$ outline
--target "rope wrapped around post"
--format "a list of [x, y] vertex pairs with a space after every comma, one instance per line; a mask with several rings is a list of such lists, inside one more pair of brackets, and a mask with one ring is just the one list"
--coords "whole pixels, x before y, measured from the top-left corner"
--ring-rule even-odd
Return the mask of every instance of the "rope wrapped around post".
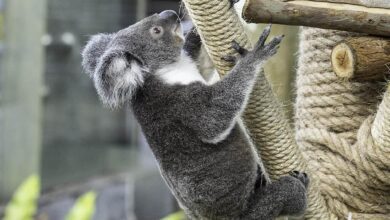
[[[244, 117], [246, 125], [268, 172], [273, 180], [294, 170], [306, 170], [306, 164], [301, 153], [298, 148], [294, 139], [294, 135], [279, 102], [275, 98], [270, 85], [264, 75], [264, 73], [260, 73], [256, 84], [251, 95]], [[247, 36], [237, 14], [228, 0], [183, 0], [188, 11], [216, 68], [221, 76], [225, 75], [232, 67], [231, 64], [221, 59], [224, 56], [232, 54], [231, 43], [234, 39], [242, 46], [250, 48], [250, 44]], [[309, 173], [312, 178], [311, 186], [309, 190], [309, 206], [305, 218], [322, 219], [335, 219], [335, 216], [326, 209], [326, 205], [317, 188], [318, 183], [313, 176]]]
[[[346, 219], [350, 211], [353, 219], [387, 219], [390, 212], [390, 164], [389, 160], [390, 152], [390, 93], [389, 89], [382, 98], [381, 93], [384, 83], [381, 81], [372, 81], [344, 80], [339, 78], [333, 70], [330, 62], [332, 49], [337, 43], [354, 36], [359, 36], [355, 33], [311, 28], [302, 28], [300, 46], [297, 79], [296, 124], [296, 139], [305, 156], [309, 160], [308, 169], [313, 171], [316, 179], [320, 180], [320, 190], [330, 211], [336, 214], [339, 219]], [[375, 113], [379, 104], [379, 110]]]

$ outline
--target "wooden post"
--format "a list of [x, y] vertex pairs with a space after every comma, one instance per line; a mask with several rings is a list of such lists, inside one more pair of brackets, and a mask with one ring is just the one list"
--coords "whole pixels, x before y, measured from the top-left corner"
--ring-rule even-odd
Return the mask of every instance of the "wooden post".
[[[292, 25], [308, 26], [320, 28], [342, 30], [356, 32], [366, 33], [374, 35], [390, 36], [390, 14], [389, 3], [383, 2], [383, 8], [377, 8], [379, 4], [374, 4], [375, 1], [357, 0], [268, 0], [247, 0], [243, 12], [243, 17], [247, 22], [262, 23], [274, 23]], [[355, 3], [351, 4], [347, 2]], [[361, 5], [355, 5], [359, 3]]]
[[4, 45], [4, 50], [0, 62], [0, 92], [1, 96], [0, 105], [0, 201], [4, 202], [9, 199], [11, 195], [17, 187], [25, 178], [34, 173], [39, 175], [40, 165], [41, 143], [41, 106], [42, 86], [44, 67], [44, 62], [43, 49], [41, 43], [41, 38], [44, 33], [45, 28], [46, 6], [46, 0], [5, 0]]
[[385, 80], [385, 73], [390, 74], [390, 39], [386, 39], [369, 37], [352, 37], [354, 38], [349, 38], [339, 43], [333, 48], [331, 58], [333, 70], [339, 77], [358, 80]]

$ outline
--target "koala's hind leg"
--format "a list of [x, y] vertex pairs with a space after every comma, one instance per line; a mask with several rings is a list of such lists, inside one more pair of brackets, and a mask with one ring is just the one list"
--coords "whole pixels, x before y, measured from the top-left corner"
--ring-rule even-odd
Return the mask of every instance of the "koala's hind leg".
[[307, 207], [306, 191], [309, 181], [309, 180], [306, 174], [294, 171], [290, 176], [283, 176], [278, 180], [263, 187], [256, 188], [252, 197], [249, 201], [248, 207], [241, 216], [240, 219], [251, 220], [266, 220], [273, 219], [281, 215], [302, 215]]

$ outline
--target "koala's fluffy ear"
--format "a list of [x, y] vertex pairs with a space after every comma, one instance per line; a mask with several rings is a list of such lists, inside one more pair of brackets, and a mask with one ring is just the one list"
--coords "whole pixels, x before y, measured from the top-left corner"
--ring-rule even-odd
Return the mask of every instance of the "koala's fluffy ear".
[[95, 72], [98, 61], [100, 58], [104, 53], [113, 36], [112, 34], [99, 34], [91, 37], [84, 49], [82, 53], [82, 65], [86, 73], [91, 77], [93, 77], [94, 72]]
[[96, 69], [93, 77], [96, 89], [104, 104], [108, 105], [112, 108], [116, 108], [121, 106], [127, 102], [131, 101], [136, 89], [143, 85], [144, 79], [144, 74], [146, 71], [143, 67], [142, 63], [139, 58], [136, 57], [129, 52], [117, 46], [116, 47], [108, 48], [101, 57], [96, 65]]

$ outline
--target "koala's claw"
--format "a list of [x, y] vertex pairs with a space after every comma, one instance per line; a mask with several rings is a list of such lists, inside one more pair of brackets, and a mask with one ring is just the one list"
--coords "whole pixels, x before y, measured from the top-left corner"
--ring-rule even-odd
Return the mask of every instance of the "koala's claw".
[[221, 58], [223, 60], [230, 63], [236, 63], [237, 59], [235, 56], [225, 56]]
[[308, 187], [310, 180], [308, 176], [305, 172], [293, 171], [291, 172], [290, 173], [291, 176], [296, 178], [302, 182], [306, 189]]
[[237, 41], [233, 40], [232, 43], [232, 47], [236, 52], [242, 56], [246, 55], [248, 51], [249, 50], [247, 50], [241, 46], [239, 44]]
[[269, 35], [271, 31], [272, 24], [270, 24], [266, 26], [263, 31], [261, 35], [257, 44], [257, 47], [261, 47], [264, 46], [265, 42]]
[[282, 40], [284, 37], [284, 35], [281, 35], [277, 36], [270, 41], [272, 42], [269, 42], [266, 46], [270, 47], [274, 47], [280, 44]]
[[301, 172], [295, 170], [291, 172], [290, 175], [293, 176], [297, 177], [300, 173]]
[[[279, 44], [280, 44], [284, 36], [285, 35], [281, 35], [274, 38], [267, 44], [266, 45], [262, 45], [264, 40], [266, 39], [262, 39], [267, 35], [265, 33], [264, 36], [263, 35], [256, 46], [255, 50], [255, 54], [256, 53], [264, 60], [276, 54], [279, 48]], [[267, 32], [266, 30], [265, 32]]]
[[240, 1], [238, 0], [229, 0], [230, 2], [230, 7], [231, 9], [234, 5], [235, 4]]
[[189, 34], [191, 34], [195, 36], [199, 36], [199, 34], [196, 28], [197, 27], [192, 27], [188, 33]]

